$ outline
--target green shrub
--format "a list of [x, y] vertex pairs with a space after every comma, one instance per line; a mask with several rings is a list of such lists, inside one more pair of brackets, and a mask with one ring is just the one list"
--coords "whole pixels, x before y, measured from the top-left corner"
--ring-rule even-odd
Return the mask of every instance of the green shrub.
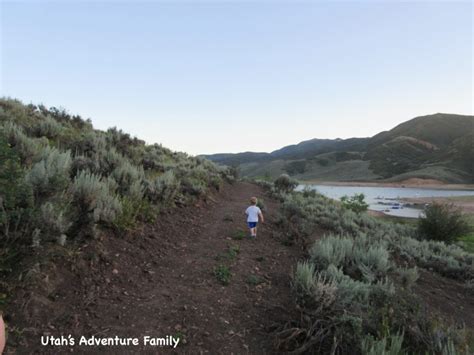
[[237, 257], [240, 252], [240, 246], [238, 245], [232, 245], [230, 246], [229, 246], [227, 251], [226, 253], [222, 253], [217, 256], [216, 255], [216, 260], [228, 260], [232, 261], [233, 260]]
[[95, 156], [107, 150], [107, 143], [105, 138], [103, 134], [91, 129], [89, 130], [85, 130], [80, 133], [79, 139], [74, 142], [73, 150], [76, 154], [80, 154], [91, 157]]
[[381, 276], [385, 276], [390, 267], [389, 253], [385, 246], [381, 245], [368, 245], [362, 246], [358, 245], [358, 247], [354, 249], [354, 262], [364, 277], [368, 280], [373, 280]]
[[71, 167], [71, 174], [73, 177], [77, 175], [78, 175], [79, 172], [84, 171], [88, 171], [94, 173], [99, 173], [101, 169], [100, 166], [100, 162], [95, 158], [88, 157], [83, 155], [76, 155], [73, 159]]
[[316, 307], [323, 309], [331, 307], [336, 300], [336, 296], [337, 288], [335, 282], [326, 280], [321, 274], [316, 274], [314, 265], [307, 262], [297, 263], [297, 266], [293, 282], [293, 288], [301, 304], [307, 307]]
[[79, 217], [77, 221], [78, 229], [83, 222], [89, 225], [97, 222], [112, 223], [122, 211], [122, 206], [119, 200], [111, 190], [107, 179], [102, 179], [96, 175], [82, 170], [76, 177], [71, 187], [71, 191], [73, 196], [73, 201], [79, 213]]
[[447, 242], [448, 243], [454, 242], [458, 238], [469, 232], [470, 228], [468, 223], [460, 210], [451, 205], [434, 203], [425, 208], [425, 215], [418, 219], [418, 229], [419, 233], [423, 238], [428, 239]]
[[[133, 229], [136, 225], [138, 219], [141, 215], [149, 206], [145, 204], [145, 201], [133, 199], [128, 197], [124, 197], [120, 199], [121, 210], [116, 216], [113, 222], [115, 227], [120, 231], [124, 231]], [[147, 217], [150, 218], [150, 216]]]
[[37, 137], [41, 137], [43, 136], [48, 138], [49, 139], [54, 139], [58, 137], [62, 130], [62, 127], [60, 123], [59, 123], [54, 119], [50, 116], [46, 116], [37, 123], [34, 129], [34, 133]]
[[164, 148], [157, 144], [147, 147], [142, 160], [142, 164], [145, 170], [151, 170], [155, 171], [164, 172], [166, 164], [167, 157], [166, 156], [167, 151]]
[[[121, 154], [117, 152], [115, 148], [110, 148], [100, 154], [100, 167], [102, 174], [106, 175], [113, 174], [114, 170], [125, 164], [126, 158]], [[139, 173], [135, 175], [141, 176], [141, 174]], [[116, 174], [118, 173], [116, 170]]]
[[238, 179], [240, 174], [239, 169], [239, 167], [233, 166], [229, 167], [227, 167], [227, 171], [226, 169], [225, 174], [226, 179], [230, 182], [233, 182]]
[[222, 188], [222, 180], [219, 176], [215, 175], [212, 175], [209, 179], [209, 185], [211, 186], [218, 191]]
[[321, 269], [327, 267], [332, 264], [337, 267], [342, 266], [346, 264], [346, 259], [351, 259], [354, 245], [353, 239], [349, 237], [341, 236], [329, 235], [314, 244], [310, 251], [310, 260]]
[[71, 155], [69, 151], [61, 152], [55, 148], [50, 148], [48, 147], [43, 150], [40, 156], [40, 161], [33, 165], [32, 169], [26, 174], [26, 180], [33, 188], [35, 195], [39, 198], [43, 198], [64, 190], [68, 186], [70, 177], [70, 172], [72, 160]]
[[229, 246], [228, 253], [229, 257], [232, 259], [236, 258], [237, 256], [240, 252], [240, 245], [231, 245], [233, 246]]
[[24, 171], [21, 167], [21, 162], [20, 157], [16, 149], [12, 148], [5, 137], [0, 134], [0, 248], [10, 240], [18, 236], [14, 234], [25, 229], [33, 213], [33, 194], [31, 186], [24, 182]]
[[415, 284], [419, 277], [419, 275], [417, 267], [412, 268], [401, 268], [397, 270], [398, 273], [401, 279], [402, 284], [405, 288], [410, 289], [411, 289], [414, 284]]
[[72, 224], [67, 215], [67, 212], [65, 208], [60, 206], [56, 206], [50, 202], [46, 202], [40, 207], [41, 215], [41, 232], [49, 238], [54, 237], [60, 244], [64, 245], [66, 238], [67, 233]]
[[233, 232], [232, 239], [237, 240], [241, 240], [245, 238], [246, 234], [246, 232], [242, 230], [235, 230], [237, 231]]
[[12, 122], [7, 122], [3, 127], [4, 134], [6, 135], [8, 142], [17, 152], [23, 164], [27, 165], [31, 164], [33, 158], [37, 155], [41, 148], [45, 146], [45, 142], [35, 139], [29, 137], [24, 133], [23, 129]]
[[274, 181], [274, 185], [277, 191], [281, 192], [288, 193], [292, 191], [298, 186], [299, 182], [288, 175], [286, 174], [282, 174]]
[[247, 283], [253, 286], [255, 286], [263, 283], [264, 281], [264, 279], [256, 275], [255, 275], [252, 274], [247, 277]]
[[175, 175], [172, 171], [167, 171], [150, 182], [149, 180], [145, 190], [145, 194], [151, 202], [155, 203], [159, 203], [168, 204], [172, 203], [177, 193], [179, 192], [180, 184]]
[[205, 193], [207, 189], [205, 184], [203, 181], [187, 176], [181, 180], [181, 192], [184, 194], [190, 195], [195, 197], [199, 197]]
[[[296, 234], [303, 237], [312, 236], [322, 228], [332, 232], [318, 241], [309, 250], [309, 261], [298, 264], [293, 281], [296, 303], [303, 316], [286, 323], [278, 334], [279, 344], [278, 349], [298, 353], [403, 353], [403, 346], [415, 353], [442, 353], [451, 349], [460, 349], [465, 339], [459, 332], [439, 327], [426, 313], [414, 293], [409, 291], [418, 277], [417, 266], [410, 269], [396, 269], [391, 257], [391, 253], [404, 263], [431, 269], [445, 276], [466, 280], [474, 280], [474, 255], [467, 253], [457, 246], [436, 241], [418, 240], [416, 229], [408, 225], [394, 224], [376, 219], [364, 213], [357, 213], [316, 193], [294, 192], [289, 194], [280, 192], [278, 196], [282, 201], [281, 210], [282, 217], [280, 225], [286, 233]], [[324, 302], [314, 295], [314, 289], [323, 288], [330, 284], [334, 300], [330, 307], [321, 307]], [[405, 329], [403, 339], [396, 334]], [[378, 336], [370, 339], [369, 334]]]
[[347, 209], [349, 209], [357, 213], [360, 213], [365, 211], [368, 209], [368, 205], [365, 201], [365, 196], [363, 193], [357, 194], [357, 193], [350, 197], [346, 195], [342, 196], [341, 199], [342, 206]]
[[405, 352], [402, 351], [402, 347], [404, 335], [402, 334], [390, 335], [381, 339], [377, 340], [370, 336], [365, 337], [362, 342], [362, 355], [403, 355]]
[[142, 168], [133, 165], [126, 160], [123, 160], [121, 164], [112, 171], [111, 175], [118, 184], [119, 188], [119, 193], [124, 196], [128, 196], [133, 199], [139, 200], [143, 198], [144, 189], [142, 186], [142, 182], [144, 178], [144, 172]]
[[228, 285], [230, 282], [232, 275], [230, 270], [228, 266], [222, 265], [218, 265], [214, 270], [214, 274], [218, 281], [223, 285]]
[[314, 277], [315, 271], [315, 267], [313, 263], [305, 262], [298, 262], [295, 273], [293, 287], [297, 294], [302, 297], [306, 297], [311, 295], [313, 290], [315, 286]]

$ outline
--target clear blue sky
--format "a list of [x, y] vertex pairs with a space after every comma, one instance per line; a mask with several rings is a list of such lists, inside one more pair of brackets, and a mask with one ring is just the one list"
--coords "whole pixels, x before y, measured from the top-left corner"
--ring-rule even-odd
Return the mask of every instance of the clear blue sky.
[[438, 112], [472, 114], [473, 80], [473, 5], [470, 1], [404, 2], [395, 1], [305, 2], [261, 1], [183, 2], [92, 2], [74, 1], [52, 2], [1, 2], [1, 66], [0, 95], [49, 106], [61, 106], [86, 118], [90, 117], [98, 129], [116, 126], [151, 143], [158, 142], [173, 149], [195, 154], [219, 152], [268, 151], [311, 138], [341, 138], [372, 135], [416, 116]]

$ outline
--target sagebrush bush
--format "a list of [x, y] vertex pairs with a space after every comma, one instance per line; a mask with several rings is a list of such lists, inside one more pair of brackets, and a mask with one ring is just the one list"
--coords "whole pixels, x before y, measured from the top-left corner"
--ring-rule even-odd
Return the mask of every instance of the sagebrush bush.
[[385, 275], [391, 266], [389, 259], [389, 253], [385, 246], [381, 245], [371, 245], [363, 247], [362, 248], [359, 244], [358, 247], [354, 249], [354, 262], [365, 278], [369, 280], [373, 280], [378, 277], [376, 276]]
[[50, 116], [46, 116], [38, 122], [34, 128], [34, 132], [35, 136], [40, 137], [46, 137], [49, 139], [54, 139], [58, 137], [62, 130], [62, 126], [55, 119]]
[[319, 267], [321, 268], [325, 268], [332, 264], [337, 267], [346, 265], [346, 258], [350, 259], [353, 251], [354, 243], [352, 238], [341, 236], [330, 235], [315, 243], [310, 250], [311, 261]]
[[334, 282], [328, 281], [320, 274], [316, 274], [314, 265], [312, 263], [302, 262], [303, 263], [298, 263], [296, 269], [293, 280], [293, 288], [300, 303], [306, 306], [310, 306], [324, 308], [330, 308], [336, 299], [336, 294], [337, 288]]
[[64, 245], [68, 231], [72, 224], [67, 215], [66, 208], [60, 206], [56, 206], [50, 202], [46, 202], [40, 207], [41, 215], [41, 233], [49, 238], [54, 238]]
[[365, 337], [362, 341], [362, 354], [367, 355], [401, 355], [405, 353], [402, 349], [404, 334], [396, 334], [387, 336], [380, 339], [375, 339], [371, 336]]
[[[457, 246], [436, 241], [418, 240], [417, 229], [408, 225], [394, 224], [376, 219], [363, 212], [357, 213], [314, 192], [305, 191], [291, 193], [277, 192], [277, 196], [281, 201], [281, 225], [287, 233], [295, 234], [305, 239], [314, 236], [314, 232], [322, 229], [329, 231], [328, 235], [316, 241], [309, 251], [309, 261], [297, 264], [293, 285], [297, 305], [303, 314], [301, 319], [288, 322], [278, 335], [280, 349], [297, 353], [379, 353], [383, 354], [402, 353], [409, 348], [412, 353], [442, 353], [451, 349], [460, 349], [465, 339], [456, 332], [442, 329], [427, 315], [410, 289], [418, 280], [417, 266], [429, 268], [443, 275], [468, 281], [474, 279], [474, 255], [467, 253]], [[309, 297], [318, 280], [334, 287], [334, 301], [330, 308], [322, 309]], [[409, 268], [396, 268], [395, 260], [413, 266]]]
[[416, 267], [412, 268], [399, 268], [397, 271], [400, 276], [402, 284], [402, 285], [408, 289], [411, 289], [414, 284], [415, 284], [419, 277], [418, 269], [419, 268]]
[[73, 159], [71, 169], [71, 175], [74, 176], [78, 175], [79, 172], [83, 171], [87, 171], [95, 173], [99, 173], [101, 169], [100, 166], [100, 162], [94, 157], [89, 157], [82, 155], [76, 155]]
[[168, 204], [172, 203], [176, 195], [179, 191], [180, 183], [172, 171], [168, 171], [157, 177], [151, 181], [147, 181], [147, 184], [145, 192], [146, 195], [151, 202], [158, 203]]
[[209, 179], [209, 185], [218, 191], [221, 189], [222, 185], [222, 178], [217, 175], [212, 175]]
[[304, 297], [310, 296], [314, 287], [314, 281], [315, 267], [313, 263], [307, 262], [298, 262], [296, 268], [294, 278], [294, 282], [293, 286], [297, 294], [302, 295], [300, 296]]
[[204, 182], [195, 178], [186, 176], [181, 180], [181, 191], [185, 194], [187, 194], [193, 196], [200, 196], [204, 194], [207, 190], [207, 187]]
[[61, 152], [55, 148], [51, 148], [47, 147], [42, 151], [38, 162], [34, 164], [26, 176], [26, 180], [33, 188], [35, 195], [39, 198], [43, 198], [54, 194], [65, 189], [69, 183], [70, 177], [70, 172], [72, 161], [71, 155], [69, 151]]
[[418, 219], [418, 231], [423, 238], [428, 239], [447, 242], [448, 243], [454, 242], [458, 238], [469, 232], [470, 227], [468, 223], [460, 210], [456, 208], [453, 205], [434, 203], [425, 208], [424, 215]]
[[126, 160], [123, 160], [122, 164], [114, 169], [111, 174], [111, 175], [118, 184], [119, 186], [119, 192], [121, 195], [128, 196], [133, 199], [140, 200], [143, 196], [144, 189], [142, 185], [144, 177], [144, 172], [142, 168], [133, 165]]
[[100, 167], [102, 175], [108, 175], [113, 173], [115, 169], [119, 168], [121, 166], [125, 165], [125, 159], [123, 155], [117, 152], [115, 148], [110, 148], [100, 154]]
[[116, 218], [122, 209], [121, 203], [115, 194], [110, 189], [108, 185], [108, 180], [105, 180], [94, 174], [82, 170], [76, 177], [71, 187], [71, 191], [73, 195], [74, 204], [78, 207], [81, 219], [82, 220], [86, 219], [89, 223], [94, 222], [99, 222], [112, 223]]
[[22, 128], [18, 126], [13, 122], [7, 121], [4, 125], [2, 129], [7, 138], [8, 143], [15, 148], [17, 152], [21, 159], [21, 162], [25, 165], [30, 165], [33, 159], [45, 145], [45, 142], [40, 140], [28, 137], [24, 132]]
[[153, 170], [161, 172], [164, 172], [166, 167], [169, 160], [167, 156], [169, 152], [164, 148], [157, 144], [149, 146], [146, 150], [142, 159], [142, 164], [145, 170]]

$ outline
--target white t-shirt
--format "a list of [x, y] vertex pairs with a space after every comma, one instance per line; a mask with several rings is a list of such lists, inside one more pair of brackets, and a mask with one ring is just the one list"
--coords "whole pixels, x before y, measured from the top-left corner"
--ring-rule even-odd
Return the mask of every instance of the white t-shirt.
[[248, 215], [247, 222], [258, 222], [258, 216], [261, 211], [259, 207], [253, 205], [249, 207], [248, 207], [246, 211], [244, 212]]

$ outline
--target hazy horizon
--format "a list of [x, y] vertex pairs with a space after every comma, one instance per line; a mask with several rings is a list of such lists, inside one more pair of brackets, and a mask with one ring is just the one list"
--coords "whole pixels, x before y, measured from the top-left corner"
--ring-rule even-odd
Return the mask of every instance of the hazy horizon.
[[96, 128], [105, 129], [115, 126], [149, 143], [160, 143], [172, 149], [193, 154], [232, 153], [249, 151], [268, 152], [313, 138], [328, 139], [372, 136], [415, 117], [440, 112], [473, 115], [472, 24], [472, 2], [364, 2], [223, 2], [145, 2], [137, 3], [115, 2], [91, 3], [71, 1], [66, 3], [50, 2], [45, 3], [5, 1], [0, 4], [1, 18], [0, 95], [19, 99], [25, 102], [66, 108], [69, 112], [91, 119]]

